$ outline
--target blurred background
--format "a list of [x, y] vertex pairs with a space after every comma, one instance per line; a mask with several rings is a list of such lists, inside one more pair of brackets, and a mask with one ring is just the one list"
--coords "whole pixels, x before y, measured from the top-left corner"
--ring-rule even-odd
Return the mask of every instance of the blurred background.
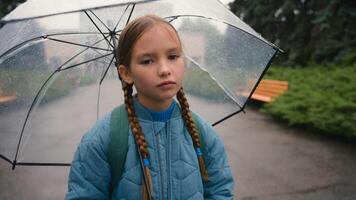
[[[235, 199], [356, 199], [356, 22], [356, 2], [351, 0], [333, 0], [327, 1], [305, 0], [257, 0], [253, 1], [241, 0], [224, 0], [223, 3], [234, 13], [264, 37], [285, 51], [274, 60], [263, 79], [288, 82], [288, 89], [269, 102], [252, 99], [244, 114], [240, 114], [231, 118], [216, 129], [224, 139], [236, 183]], [[69, 168], [65, 167], [19, 167], [13, 172], [6, 161], [0, 160], [0, 199], [64, 199]], [[0, 16], [2, 17], [12, 10], [20, 3], [25, 1], [5, 0], [0, 2]]]

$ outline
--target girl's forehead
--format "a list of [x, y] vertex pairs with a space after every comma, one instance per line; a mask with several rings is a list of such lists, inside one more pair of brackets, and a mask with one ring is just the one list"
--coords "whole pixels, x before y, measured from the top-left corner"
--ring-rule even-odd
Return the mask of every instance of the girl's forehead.
[[170, 39], [175, 40], [179, 43], [178, 35], [176, 31], [170, 26], [166, 24], [162, 23], [159, 23], [154, 26], [151, 28], [155, 28], [159, 30], [160, 31], [167, 33], [169, 35]]
[[133, 48], [138, 50], [142, 47], [153, 47], [163, 45], [176, 46], [174, 47], [180, 48], [181, 44], [178, 36], [176, 32], [173, 28], [166, 24], [162, 23], [158, 23], [143, 32], [143, 33], [138, 39], [136, 42], [135, 47], [137, 48]]

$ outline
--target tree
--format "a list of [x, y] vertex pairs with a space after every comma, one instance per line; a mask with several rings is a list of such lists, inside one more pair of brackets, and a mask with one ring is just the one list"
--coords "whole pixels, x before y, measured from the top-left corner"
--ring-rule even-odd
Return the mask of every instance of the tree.
[[[0, 18], [2, 18], [14, 9], [20, 4], [26, 1], [24, 0], [0, 0]], [[0, 23], [0, 28], [5, 24]]]
[[1, 19], [3, 17], [18, 6], [21, 3], [25, 2], [25, 0], [0, 0], [0, 15]]
[[313, 61], [317, 63], [340, 62], [345, 56], [352, 55], [356, 58], [355, 48], [356, 46], [356, 15], [356, 2], [352, 0], [332, 0], [328, 1], [306, 0], [257, 0], [253, 1], [241, 0], [236, 0], [230, 4], [231, 11], [239, 16], [247, 23], [269, 40], [270, 40], [287, 52], [280, 61], [291, 64], [305, 65], [308, 61]]

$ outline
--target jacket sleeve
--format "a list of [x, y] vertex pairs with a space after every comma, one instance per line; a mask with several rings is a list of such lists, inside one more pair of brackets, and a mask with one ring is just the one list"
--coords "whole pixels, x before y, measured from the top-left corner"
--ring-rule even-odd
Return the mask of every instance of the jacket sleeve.
[[69, 175], [68, 186], [68, 192], [65, 199], [69, 200], [82, 199], [109, 199], [110, 169], [110, 165], [108, 164], [104, 147], [105, 145], [100, 135], [105, 134], [108, 130], [102, 125], [97, 125], [103, 122], [99, 122], [87, 133], [83, 137], [77, 149], [72, 162], [70, 171]]
[[231, 172], [223, 142], [216, 133], [211, 126], [206, 124], [204, 127], [203, 135], [204, 142], [203, 140], [205, 146], [203, 150], [204, 152], [204, 158], [209, 180], [203, 183], [204, 185], [204, 198], [211, 200], [222, 200], [233, 199], [233, 192], [234, 182], [233, 177]]

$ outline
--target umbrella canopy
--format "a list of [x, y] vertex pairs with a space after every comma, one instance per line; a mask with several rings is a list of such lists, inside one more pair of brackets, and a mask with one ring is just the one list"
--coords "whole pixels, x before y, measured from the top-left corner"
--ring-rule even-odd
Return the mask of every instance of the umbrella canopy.
[[82, 135], [97, 119], [124, 101], [115, 66], [115, 49], [121, 30], [132, 19], [145, 14], [156, 14], [171, 22], [180, 34], [186, 59], [187, 71], [183, 85], [192, 109], [202, 115], [210, 122], [215, 125], [230, 116], [242, 111], [249, 97], [279, 49], [267, 41], [227, 9], [223, 4], [216, 0], [181, 0], [177, 1], [171, 0], [140, 1], [124, 0], [78, 1], [60, 0], [56, 4], [41, 0], [28, 0], [0, 21], [5, 25], [0, 30], [0, 157], [15, 165], [69, 165], [76, 147]]

